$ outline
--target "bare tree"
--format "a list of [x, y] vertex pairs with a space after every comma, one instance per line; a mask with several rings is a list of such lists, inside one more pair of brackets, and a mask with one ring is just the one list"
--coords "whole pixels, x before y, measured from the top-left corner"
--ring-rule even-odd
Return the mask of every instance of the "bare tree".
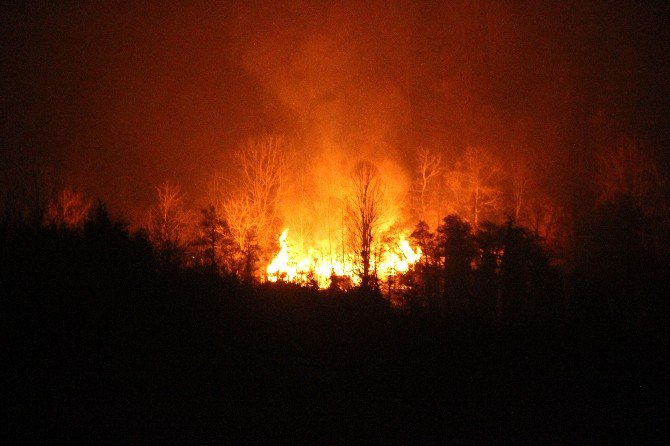
[[440, 154], [436, 154], [425, 148], [420, 148], [416, 156], [418, 177], [415, 183], [415, 191], [417, 196], [419, 219], [422, 221], [429, 221], [428, 214], [435, 213], [439, 222], [439, 213], [437, 199], [437, 192], [435, 187], [444, 171], [443, 160]]
[[162, 258], [165, 266], [178, 262], [185, 248], [189, 226], [192, 221], [190, 213], [184, 207], [184, 196], [179, 185], [169, 182], [165, 182], [156, 188], [158, 201], [150, 211], [147, 223], [147, 227], [149, 238], [156, 248]]
[[603, 154], [598, 161], [598, 172], [596, 180], [599, 191], [599, 202], [613, 201], [621, 197], [631, 198], [639, 207], [648, 211], [655, 207], [661, 197], [661, 192], [664, 185], [664, 180], [655, 162], [641, 150], [639, 146], [634, 141], [628, 140], [622, 142], [619, 146]]
[[242, 279], [246, 281], [252, 281], [256, 270], [256, 264], [258, 260], [260, 248], [257, 241], [255, 208], [248, 196], [238, 195], [238, 196], [225, 202], [224, 207], [224, 212], [227, 217], [228, 226], [235, 249], [233, 250], [234, 264], [232, 268], [235, 273]]
[[224, 212], [235, 244], [239, 247], [246, 246], [248, 237], [251, 232], [255, 231], [256, 225], [256, 217], [254, 211], [254, 205], [248, 196], [239, 195], [224, 202]]
[[246, 252], [249, 257], [242, 262], [250, 266], [255, 263], [248, 261], [253, 257], [258, 257], [259, 252], [269, 251], [274, 244], [280, 228], [280, 201], [285, 191], [288, 180], [288, 170], [287, 165], [289, 145], [283, 137], [274, 135], [250, 139], [239, 149], [235, 158], [236, 174], [234, 178], [218, 181], [210, 198], [215, 203], [220, 203], [219, 207], [222, 211], [236, 245], [240, 252]]
[[75, 191], [69, 187], [65, 187], [49, 202], [44, 217], [44, 225], [51, 226], [61, 229], [67, 228], [72, 229], [81, 229], [83, 226], [89, 214], [91, 207], [91, 202], [85, 199], [82, 193]]
[[528, 205], [525, 213], [526, 217], [524, 223], [531, 231], [536, 236], [552, 243], [555, 238], [560, 215], [560, 209], [555, 202], [548, 195], [541, 193], [537, 193], [528, 199]]
[[515, 222], [519, 224], [526, 206], [532, 186], [530, 174], [525, 165], [521, 162], [514, 162], [510, 168], [510, 182], [513, 208], [512, 209], [512, 215]]
[[240, 170], [240, 192], [248, 197], [248, 202], [252, 207], [252, 214], [255, 220], [255, 228], [262, 244], [268, 238], [275, 239], [280, 209], [278, 205], [287, 181], [287, 143], [284, 138], [280, 136], [271, 135], [260, 138], [249, 140], [238, 154], [237, 159]]
[[378, 169], [371, 162], [363, 161], [356, 164], [351, 174], [351, 191], [347, 199], [347, 226], [353, 246], [356, 251], [360, 268], [361, 286], [365, 288], [370, 287], [371, 283], [370, 278], [372, 247], [373, 239], [378, 231], [383, 207], [383, 199], [384, 193]]
[[499, 161], [481, 148], [468, 148], [462, 158], [457, 162], [454, 170], [447, 175], [447, 185], [452, 195], [454, 212], [464, 218], [471, 224], [472, 228], [476, 232], [483, 217], [490, 217], [493, 212], [500, 209], [502, 192], [500, 188], [500, 182], [503, 172]]
[[557, 203], [538, 182], [538, 177], [524, 163], [522, 159], [511, 164], [509, 171], [509, 180], [511, 204], [510, 215], [516, 225], [525, 227], [537, 238], [542, 239], [546, 246], [557, 248], [560, 242], [563, 220], [562, 210]]

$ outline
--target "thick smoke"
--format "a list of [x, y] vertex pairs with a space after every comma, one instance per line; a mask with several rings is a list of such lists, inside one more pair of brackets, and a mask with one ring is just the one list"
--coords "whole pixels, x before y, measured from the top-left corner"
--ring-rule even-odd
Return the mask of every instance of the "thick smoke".
[[35, 4], [5, 12], [2, 52], [3, 143], [8, 149], [2, 164], [4, 183], [11, 183], [32, 169], [58, 168], [66, 181], [108, 202], [113, 209], [124, 209], [131, 219], [139, 218], [152, 200], [155, 186], [168, 178], [181, 183], [194, 205], [205, 204], [210, 176], [228, 169], [231, 156], [247, 138], [264, 134], [282, 134], [291, 140], [308, 175], [323, 177], [323, 171], [343, 172], [358, 159], [370, 159], [406, 182], [412, 174], [415, 150], [422, 146], [441, 153], [451, 163], [469, 146], [483, 147], [508, 163], [521, 161], [539, 178], [536, 182], [564, 203], [578, 208], [593, 174], [590, 169], [599, 152], [628, 136], [661, 156], [668, 143], [668, 40], [664, 6], [619, 4], [596, 5], [579, 2], [467, 2], [280, 2], [199, 3], [183, 7]]

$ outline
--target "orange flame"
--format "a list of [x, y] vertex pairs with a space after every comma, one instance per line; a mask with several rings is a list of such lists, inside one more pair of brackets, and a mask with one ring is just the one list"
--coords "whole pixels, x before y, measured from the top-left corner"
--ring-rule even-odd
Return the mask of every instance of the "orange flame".
[[[329, 286], [333, 275], [349, 278], [353, 284], [357, 284], [361, 281], [356, 272], [356, 267], [353, 255], [346, 255], [341, 259], [336, 259], [325, 256], [315, 249], [309, 249], [306, 253], [293, 249], [288, 241], [288, 228], [282, 232], [279, 238], [280, 250], [266, 269], [267, 280], [271, 282], [283, 281], [297, 283], [303, 283], [313, 279], [319, 287], [323, 289]], [[407, 272], [421, 257], [422, 253], [420, 248], [413, 249], [404, 235], [400, 234], [397, 246], [381, 253], [378, 264], [372, 263], [372, 269], [377, 271], [379, 277], [393, 276], [399, 273]]]

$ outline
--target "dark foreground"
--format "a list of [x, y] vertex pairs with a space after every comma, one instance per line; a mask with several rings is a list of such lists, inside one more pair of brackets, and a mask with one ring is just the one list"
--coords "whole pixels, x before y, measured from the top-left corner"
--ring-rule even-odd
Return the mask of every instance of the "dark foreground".
[[147, 267], [152, 259], [130, 240], [95, 247], [95, 241], [52, 240], [47, 243], [20, 241], [3, 251], [2, 331], [6, 353], [3, 368], [3, 437], [77, 442], [152, 443], [297, 443], [303, 441], [334, 444], [402, 442], [416, 444], [529, 442], [592, 443], [601, 442], [664, 443], [666, 424], [667, 338], [657, 332], [643, 332], [596, 315], [494, 320], [466, 310], [445, 315], [428, 311], [409, 314], [393, 310], [380, 297], [356, 292], [330, 295], [287, 285], [252, 287], [186, 270], [159, 273]]

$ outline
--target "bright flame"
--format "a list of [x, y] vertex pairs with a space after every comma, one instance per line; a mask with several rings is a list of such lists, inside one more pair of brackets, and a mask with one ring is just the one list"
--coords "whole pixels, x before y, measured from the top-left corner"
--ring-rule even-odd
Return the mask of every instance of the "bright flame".
[[400, 235], [399, 248], [404, 258], [405, 259], [398, 259], [398, 262], [394, 265], [395, 270], [400, 272], [404, 272], [408, 271], [410, 265], [412, 265], [418, 261], [421, 257], [422, 253], [419, 247], [416, 248], [416, 251], [412, 249], [409, 243], [402, 234]]
[[[280, 250], [266, 269], [267, 280], [271, 282], [283, 281], [297, 283], [304, 283], [314, 280], [320, 288], [327, 288], [331, 283], [332, 275], [349, 279], [352, 284], [358, 284], [361, 280], [356, 273], [355, 257], [351, 255], [344, 255], [338, 259], [331, 256], [324, 255], [316, 249], [310, 249], [305, 253], [292, 248], [288, 241], [288, 228], [282, 232], [279, 238]], [[400, 234], [398, 242], [396, 246], [381, 253], [378, 264], [375, 263], [375, 259], [371, 259], [371, 271], [377, 271], [378, 277], [382, 278], [406, 272], [421, 258], [422, 253], [420, 248], [413, 249], [404, 235]]]
[[281, 273], [287, 272], [287, 267], [289, 262], [288, 249], [286, 240], [288, 232], [288, 227], [282, 233], [279, 238], [280, 248], [281, 246], [280, 252], [276, 256], [271, 263], [267, 268], [267, 272], [268, 276], [275, 276], [275, 282]]

